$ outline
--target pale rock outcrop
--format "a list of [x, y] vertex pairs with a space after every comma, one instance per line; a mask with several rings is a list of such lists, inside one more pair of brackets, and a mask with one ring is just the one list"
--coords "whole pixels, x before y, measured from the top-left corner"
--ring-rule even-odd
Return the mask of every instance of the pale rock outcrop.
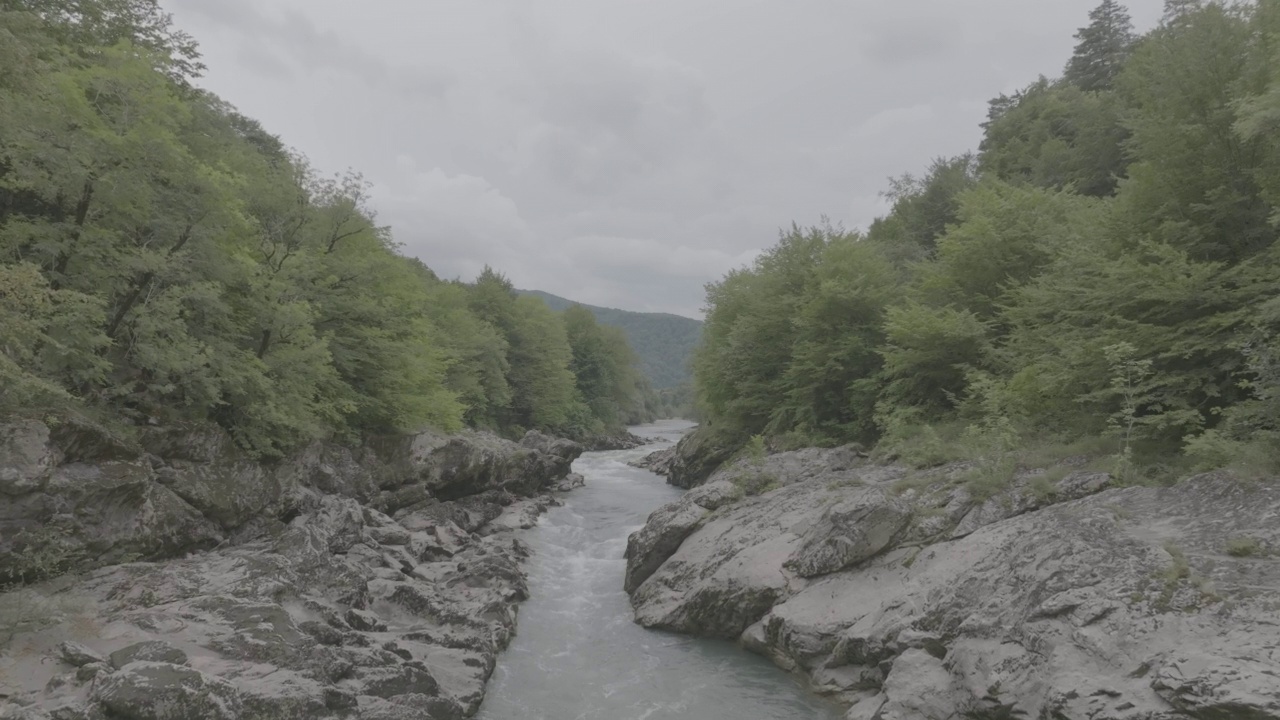
[[[1280, 487], [1217, 475], [1199, 476], [1170, 487], [1110, 489], [1106, 473], [1072, 472], [1052, 483], [1025, 473], [992, 498], [974, 499], [961, 481], [965, 467], [942, 468], [922, 474], [821, 455], [839, 451], [807, 451], [766, 458], [749, 471], [775, 471], [775, 490], [710, 509], [687, 497], [655, 513], [629, 544], [629, 586], [639, 623], [696, 635], [734, 639], [848, 703], [851, 720], [960, 720], [964, 718], [1052, 718], [1056, 720], [1171, 720], [1175, 718], [1262, 720], [1280, 717], [1280, 558]], [[720, 470], [704, 488], [733, 485], [739, 467]]]

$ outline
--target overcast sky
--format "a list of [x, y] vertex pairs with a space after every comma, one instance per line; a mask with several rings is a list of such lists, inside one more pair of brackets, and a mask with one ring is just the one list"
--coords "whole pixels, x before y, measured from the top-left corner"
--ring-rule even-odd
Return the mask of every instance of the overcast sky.
[[[354, 167], [375, 185], [374, 207], [405, 249], [447, 277], [473, 278], [487, 262], [522, 288], [540, 289], [591, 304], [700, 316], [704, 286], [776, 242], [779, 227], [817, 223], [823, 215], [854, 229], [886, 211], [880, 196], [888, 177], [921, 170], [933, 158], [976, 148], [988, 98], [1061, 71], [1094, 0], [362, 0], [163, 0], [179, 26], [198, 38], [210, 69], [202, 83], [330, 172]], [[1140, 30], [1156, 24], [1162, 0], [1134, 0], [1128, 4]]]

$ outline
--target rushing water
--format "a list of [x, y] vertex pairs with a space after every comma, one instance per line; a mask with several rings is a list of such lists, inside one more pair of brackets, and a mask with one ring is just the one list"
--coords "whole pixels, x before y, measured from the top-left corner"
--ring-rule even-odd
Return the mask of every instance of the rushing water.
[[518, 635], [499, 662], [479, 716], [480, 720], [834, 720], [840, 713], [765, 660], [728, 643], [695, 640], [648, 630], [634, 624], [628, 597], [622, 590], [626, 539], [658, 507], [679, 497], [680, 492], [652, 473], [628, 467], [625, 463], [674, 442], [689, 426], [686, 422], [671, 421], [632, 429], [638, 436], [663, 438], [665, 443], [629, 451], [587, 453], [574, 466], [587, 480], [587, 486], [567, 495], [564, 506], [551, 510], [537, 526], [522, 537], [535, 551], [529, 565], [531, 599], [521, 606]]

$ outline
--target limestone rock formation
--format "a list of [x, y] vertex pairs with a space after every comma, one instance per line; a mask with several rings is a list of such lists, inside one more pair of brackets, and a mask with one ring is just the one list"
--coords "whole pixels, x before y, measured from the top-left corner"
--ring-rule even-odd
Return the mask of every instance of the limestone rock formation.
[[223, 718], [463, 718], [476, 712], [499, 653], [515, 634], [517, 606], [528, 594], [522, 563], [529, 553], [510, 531], [531, 525], [555, 500], [545, 492], [573, 485], [568, 468], [583, 448], [575, 443], [532, 434], [519, 444], [481, 433], [373, 439], [357, 448], [322, 443], [272, 466], [249, 461], [216, 429], [190, 428], [151, 432], [134, 445], [114, 441], [96, 428], [56, 431], [39, 422], [17, 422], [0, 427], [0, 576], [29, 582], [0, 596], [0, 717], [45, 720], [117, 718], [152, 720]]
[[775, 489], [711, 508], [697, 493], [716, 489], [725, 494], [746, 469], [735, 465], [719, 470], [706, 485], [656, 513], [629, 542], [627, 579], [638, 621], [649, 627], [736, 640], [849, 704], [850, 720], [958, 720], [962, 718], [1026, 718], [1136, 720], [1280, 718], [1280, 558], [1280, 487], [1206, 474], [1166, 488], [1111, 488], [1107, 474], [1074, 471], [1055, 481], [1026, 473], [990, 498], [975, 497], [962, 481], [963, 466], [912, 474], [902, 468], [874, 466], [844, 450], [809, 450], [768, 457], [760, 465], [776, 475]]

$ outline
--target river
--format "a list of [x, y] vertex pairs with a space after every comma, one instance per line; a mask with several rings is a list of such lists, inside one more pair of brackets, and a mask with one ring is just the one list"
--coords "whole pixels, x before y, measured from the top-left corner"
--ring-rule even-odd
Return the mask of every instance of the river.
[[631, 428], [638, 436], [662, 438], [664, 442], [635, 450], [587, 453], [573, 467], [586, 478], [586, 487], [565, 495], [565, 505], [549, 511], [538, 526], [521, 535], [534, 551], [528, 567], [531, 599], [521, 606], [518, 635], [500, 659], [478, 719], [491, 720], [835, 720], [841, 713], [770, 663], [729, 643], [699, 640], [647, 630], [635, 624], [627, 595], [622, 591], [626, 539], [657, 508], [678, 498], [681, 492], [653, 473], [629, 467], [626, 463], [675, 442], [690, 426], [679, 420]]

